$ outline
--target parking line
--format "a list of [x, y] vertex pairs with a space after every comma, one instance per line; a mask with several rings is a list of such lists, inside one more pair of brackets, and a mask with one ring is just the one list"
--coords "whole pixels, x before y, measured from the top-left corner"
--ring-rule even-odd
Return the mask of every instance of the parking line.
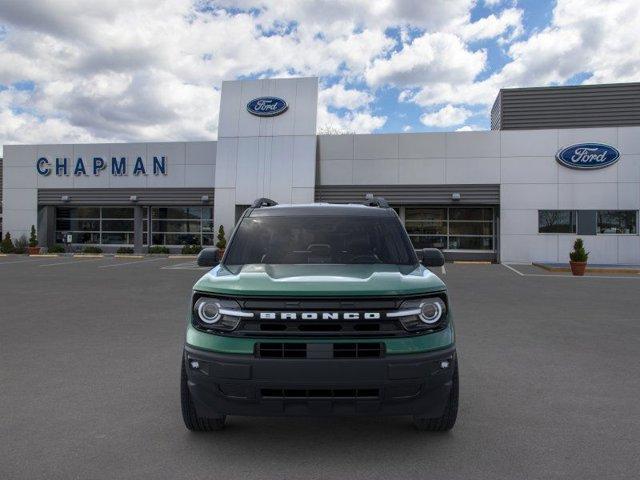
[[524, 276], [526, 275], [522, 273], [516, 269], [505, 263], [502, 263], [503, 266], [514, 272], [520, 276]]
[[[74, 260], [63, 262], [62, 262], [47, 264], [40, 265], [40, 267], [45, 267], [61, 265], [67, 265], [80, 264], [92, 262], [97, 261], [104, 260], [104, 256], [99, 258], [94, 258], [78, 260], [74, 261]], [[79, 257], [75, 257], [73, 258], [77, 258]]]
[[503, 263], [502, 265], [519, 275], [523, 277], [534, 277], [557, 278], [570, 278], [568, 279], [578, 278], [587, 279], [585, 278], [606, 279], [626, 279], [639, 280], [640, 276], [616, 276], [594, 275], [575, 276], [571, 275], [545, 274], [526, 274], [521, 272], [507, 264]]
[[108, 265], [103, 265], [97, 267], [99, 268], [111, 268], [129, 265], [144, 263], [152, 262], [160, 260], [162, 260], [165, 258], [152, 258], [154, 259], [140, 260], [136, 261], [119, 263]]

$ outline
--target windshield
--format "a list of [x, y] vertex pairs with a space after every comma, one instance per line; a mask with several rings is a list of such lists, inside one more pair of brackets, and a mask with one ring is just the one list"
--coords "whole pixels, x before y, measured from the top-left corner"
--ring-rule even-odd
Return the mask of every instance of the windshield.
[[224, 260], [225, 265], [266, 264], [378, 264], [415, 265], [417, 261], [415, 253], [401, 224], [396, 217], [368, 216], [324, 216], [268, 216], [243, 219], [233, 237]]

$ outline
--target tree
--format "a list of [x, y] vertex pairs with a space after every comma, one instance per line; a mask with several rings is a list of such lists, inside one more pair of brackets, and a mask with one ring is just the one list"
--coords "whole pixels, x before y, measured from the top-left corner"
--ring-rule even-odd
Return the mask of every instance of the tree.
[[581, 238], [577, 238], [574, 243], [573, 251], [570, 254], [570, 260], [574, 262], [587, 262], [589, 254], [590, 253], [585, 251], [583, 240]]
[[217, 241], [215, 245], [218, 249], [222, 250], [226, 248], [227, 241], [226, 240], [225, 233], [223, 225], [220, 225], [219, 228], [217, 235]]
[[37, 247], [38, 243], [38, 241], [35, 226], [33, 225], [32, 224], [31, 228], [29, 240], [29, 247]]
[[0, 245], [0, 251], [3, 253], [12, 253], [14, 250], [14, 246], [9, 232], [7, 232], [5, 236]]

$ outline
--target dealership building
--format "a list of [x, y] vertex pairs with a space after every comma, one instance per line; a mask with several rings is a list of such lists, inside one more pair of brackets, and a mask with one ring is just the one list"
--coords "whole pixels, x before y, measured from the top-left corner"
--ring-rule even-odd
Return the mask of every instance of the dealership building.
[[229, 233], [241, 213], [258, 197], [268, 197], [280, 203], [363, 203], [367, 194], [385, 197], [403, 222], [415, 247], [438, 247], [451, 259], [485, 259], [504, 262], [566, 262], [575, 237], [583, 238], [593, 264], [640, 264], [640, 238], [638, 234], [638, 212], [640, 208], [640, 83], [511, 89], [500, 90], [491, 112], [491, 131], [465, 132], [316, 135], [318, 78], [288, 78], [223, 82], [217, 141], [92, 144], [5, 145], [0, 172], [2, 179], [2, 230], [15, 238], [28, 234], [32, 225], [36, 225], [41, 247], [69, 241], [76, 250], [89, 243], [111, 252], [124, 245], [144, 252], [150, 245], [165, 245], [176, 251], [185, 244], [213, 245], [219, 224]]

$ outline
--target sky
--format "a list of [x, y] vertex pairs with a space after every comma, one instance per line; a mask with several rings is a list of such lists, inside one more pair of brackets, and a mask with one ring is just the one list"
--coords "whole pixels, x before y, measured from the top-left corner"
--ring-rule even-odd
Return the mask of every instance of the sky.
[[3, 0], [0, 4], [0, 144], [216, 140], [221, 84], [223, 80], [304, 76], [319, 76], [318, 132], [347, 133], [489, 130], [489, 112], [499, 89], [511, 87], [640, 81], [640, 7], [637, 0], [116, 0]]

